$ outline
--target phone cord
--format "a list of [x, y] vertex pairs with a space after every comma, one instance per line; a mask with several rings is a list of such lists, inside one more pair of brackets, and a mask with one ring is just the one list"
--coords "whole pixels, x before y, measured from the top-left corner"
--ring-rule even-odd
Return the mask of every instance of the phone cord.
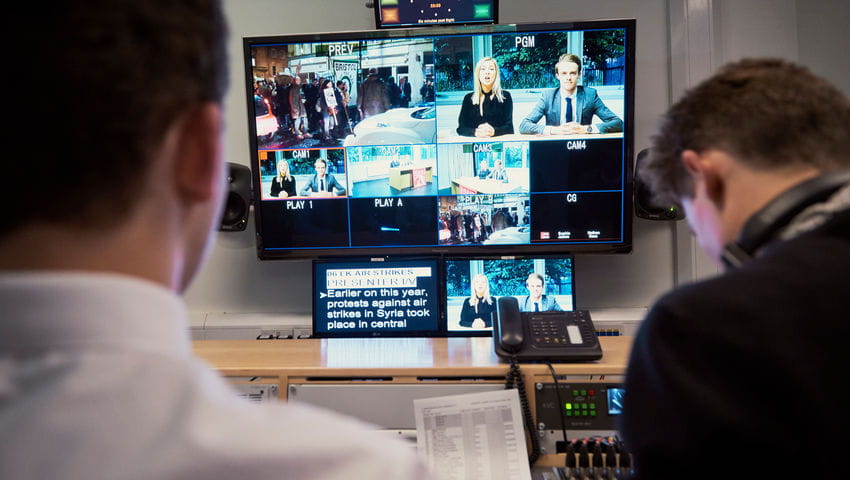
[[533, 467], [540, 455], [540, 444], [535, 425], [532, 416], [529, 402], [526, 393], [524, 381], [521, 374], [519, 366], [515, 358], [512, 357], [510, 361], [510, 369], [506, 379], [505, 389], [516, 388], [518, 391], [523, 417], [524, 424], [529, 436], [532, 448], [529, 454], [529, 464]]

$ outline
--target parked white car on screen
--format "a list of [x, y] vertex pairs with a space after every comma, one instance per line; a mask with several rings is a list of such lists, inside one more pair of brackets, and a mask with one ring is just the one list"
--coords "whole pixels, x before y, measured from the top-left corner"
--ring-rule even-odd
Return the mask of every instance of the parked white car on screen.
[[436, 139], [436, 110], [434, 106], [422, 106], [409, 108], [395, 108], [380, 114], [369, 117], [359, 122], [353, 129], [353, 133], [345, 138], [343, 146], [372, 145], [418, 144], [434, 143]]

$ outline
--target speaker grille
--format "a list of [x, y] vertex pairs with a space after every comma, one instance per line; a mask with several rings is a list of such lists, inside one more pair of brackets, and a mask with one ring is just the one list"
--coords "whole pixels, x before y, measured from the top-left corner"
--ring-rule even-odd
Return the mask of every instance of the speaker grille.
[[251, 195], [251, 172], [249, 168], [245, 166], [237, 164], [229, 163], [228, 184], [228, 194], [225, 203], [220, 226], [220, 231], [242, 231], [246, 229], [250, 209]]

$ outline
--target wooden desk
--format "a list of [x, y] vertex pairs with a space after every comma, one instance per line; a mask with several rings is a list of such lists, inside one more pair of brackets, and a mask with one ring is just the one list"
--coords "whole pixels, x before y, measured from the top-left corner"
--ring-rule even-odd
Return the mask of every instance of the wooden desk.
[[413, 176], [419, 171], [421, 171], [425, 184], [433, 182], [433, 168], [429, 165], [417, 165], [415, 164], [389, 168], [388, 177], [389, 185], [396, 190], [404, 190], [416, 187]]
[[492, 179], [481, 179], [477, 177], [460, 177], [452, 179], [451, 194], [495, 194], [516, 193], [525, 191], [521, 185], [514, 183], [507, 183], [500, 180]]
[[[286, 400], [291, 387], [314, 384], [357, 387], [381, 385], [488, 384], [503, 384], [510, 365], [500, 361], [493, 352], [492, 337], [471, 338], [413, 338], [248, 340], [209, 340], [193, 342], [194, 353], [234, 383], [257, 380], [277, 386], [280, 400]], [[622, 382], [633, 337], [600, 337], [604, 357], [596, 362], [552, 365], [561, 381], [602, 382]], [[536, 382], [552, 383], [551, 373], [545, 364], [521, 364], [521, 370], [532, 409], [535, 404]], [[542, 455], [536, 465], [547, 466], [563, 465], [564, 455]], [[391, 404], [381, 408], [394, 409]]]
[[[394, 338], [326, 339], [250, 340], [202, 340], [193, 342], [194, 353], [225, 376], [252, 376], [277, 377], [283, 381], [292, 376], [322, 376], [335, 377], [372, 375], [381, 376], [417, 377], [426, 373], [431, 376], [506, 375], [509, 366], [498, 358], [493, 351], [492, 337], [454, 337], [450, 338]], [[617, 375], [624, 373], [633, 337], [599, 337], [603, 350], [603, 358], [597, 362], [562, 364], [554, 364], [557, 374]], [[548, 366], [535, 364], [522, 364], [523, 371], [549, 374]]]

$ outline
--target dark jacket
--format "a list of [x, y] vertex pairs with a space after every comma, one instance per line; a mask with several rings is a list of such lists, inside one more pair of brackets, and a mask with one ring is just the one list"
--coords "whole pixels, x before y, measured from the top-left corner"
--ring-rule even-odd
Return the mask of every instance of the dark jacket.
[[635, 453], [640, 478], [670, 478], [685, 474], [689, 478], [827, 478], [846, 468], [842, 442], [850, 428], [850, 383], [847, 371], [850, 361], [850, 320], [850, 211], [845, 210], [821, 227], [787, 241], [767, 245], [758, 257], [736, 270], [676, 290], [662, 297], [652, 308], [636, 336], [627, 373], [621, 430], [627, 447]]
[[480, 298], [475, 307], [470, 304], [470, 298], [465, 298], [461, 311], [459, 325], [465, 327], [472, 327], [473, 321], [477, 318], [482, 318], [485, 324], [485, 327], [492, 327], [492, 315], [496, 308], [496, 297], [492, 297], [492, 304]]
[[457, 133], [463, 136], [474, 136], [474, 131], [480, 124], [489, 123], [495, 130], [495, 136], [514, 133], [513, 120], [513, 107], [511, 94], [503, 90], [504, 102], [500, 102], [489, 95], [485, 95], [483, 102], [483, 116], [479, 105], [473, 105], [472, 100], [473, 93], [465, 94], [459, 115]]
[[[603, 122], [597, 125], [600, 133], [614, 133], [623, 131], [623, 121], [602, 102], [594, 88], [578, 86], [576, 96], [576, 111], [581, 112], [576, 121], [582, 125], [591, 125], [594, 114]], [[545, 126], [556, 126], [560, 124], [561, 101], [559, 92], [560, 87], [545, 90], [531, 111], [520, 123], [520, 133], [527, 134], [542, 134]], [[536, 122], [545, 117], [545, 125], [540, 125]]]

